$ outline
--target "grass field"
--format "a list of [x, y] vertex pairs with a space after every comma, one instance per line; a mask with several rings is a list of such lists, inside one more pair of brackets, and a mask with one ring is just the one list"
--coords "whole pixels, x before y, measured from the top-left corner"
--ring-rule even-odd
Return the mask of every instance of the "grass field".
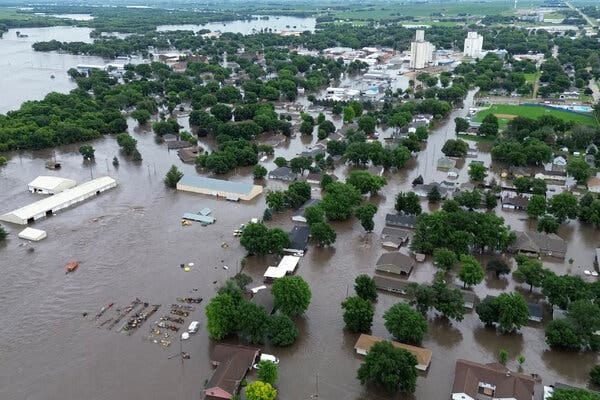
[[528, 83], [534, 84], [540, 75], [540, 73], [539, 71], [535, 73], [528, 73], [524, 74], [527, 84]]
[[473, 119], [474, 122], [480, 122], [490, 113], [497, 115], [499, 118], [499, 122], [500, 128], [504, 128], [511, 119], [517, 116], [521, 116], [534, 119], [544, 115], [550, 115], [568, 121], [573, 121], [580, 124], [597, 125], [593, 117], [570, 113], [559, 109], [553, 110], [539, 106], [501, 105], [493, 105], [488, 109], [480, 111]]

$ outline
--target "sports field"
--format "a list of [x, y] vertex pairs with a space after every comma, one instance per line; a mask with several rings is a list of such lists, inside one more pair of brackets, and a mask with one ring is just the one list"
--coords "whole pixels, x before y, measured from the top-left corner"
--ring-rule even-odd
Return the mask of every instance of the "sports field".
[[499, 118], [499, 124], [501, 128], [504, 128], [510, 119], [520, 116], [526, 117], [534, 119], [544, 115], [550, 115], [568, 121], [573, 121], [580, 124], [596, 125], [596, 121], [592, 116], [588, 116], [572, 113], [557, 109], [555, 110], [540, 106], [508, 105], [498, 104], [500, 105], [493, 105], [489, 108], [478, 112], [472, 120], [475, 122], [481, 122], [487, 115], [491, 113], [495, 115]]

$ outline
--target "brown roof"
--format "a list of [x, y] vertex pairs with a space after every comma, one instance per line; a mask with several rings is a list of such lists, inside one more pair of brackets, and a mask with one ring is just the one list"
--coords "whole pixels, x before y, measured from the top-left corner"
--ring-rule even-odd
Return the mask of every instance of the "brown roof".
[[377, 289], [403, 294], [405, 294], [408, 286], [409, 282], [403, 280], [397, 279], [392, 278], [379, 275], [374, 275], [373, 278]]
[[600, 186], [600, 178], [596, 177], [592, 177], [588, 179], [587, 184], [588, 187], [595, 187]]
[[218, 365], [206, 387], [204, 392], [207, 399], [218, 398], [230, 398], [236, 393], [240, 383], [253, 364], [260, 351], [259, 349], [241, 346], [227, 345], [217, 345], [214, 350], [211, 359], [213, 363]]
[[399, 246], [408, 240], [411, 234], [411, 232], [407, 230], [398, 228], [390, 227], [385, 226], [381, 233], [381, 238], [386, 242], [391, 242]]
[[553, 254], [558, 257], [564, 257], [567, 247], [566, 241], [556, 234], [548, 234], [532, 231], [528, 231], [526, 232], [515, 232], [516, 236], [516, 241], [509, 247], [514, 250], [534, 253], [549, 254], [547, 255]]
[[382, 254], [376, 264], [376, 270], [382, 272], [387, 272], [393, 274], [410, 274], [416, 263], [414, 259], [407, 255], [399, 252], [390, 252]]
[[177, 153], [180, 159], [185, 163], [194, 163], [199, 153], [199, 148], [197, 147], [191, 147], [187, 148], [183, 148], [178, 150]]
[[481, 364], [459, 358], [456, 363], [454, 383], [452, 393], [464, 393], [474, 398], [478, 398], [480, 383], [496, 386], [492, 397], [497, 398], [514, 398], [517, 400], [531, 400], [533, 396], [535, 382], [533, 378], [527, 375], [512, 372], [500, 364], [496, 363], [485, 364]]
[[[409, 345], [393, 341], [389, 341], [393, 346], [407, 351], [414, 355], [417, 359], [417, 364], [416, 368], [420, 370], [427, 370], [431, 361], [432, 355], [432, 351], [424, 348]], [[354, 347], [358, 351], [359, 349], [367, 352], [374, 344], [386, 340], [381, 338], [365, 334], [361, 334]]]
[[510, 204], [518, 208], [522, 208], [523, 209], [527, 208], [529, 201], [528, 197], [522, 196], [516, 196], [512, 197], [506, 196], [502, 198], [502, 204]]

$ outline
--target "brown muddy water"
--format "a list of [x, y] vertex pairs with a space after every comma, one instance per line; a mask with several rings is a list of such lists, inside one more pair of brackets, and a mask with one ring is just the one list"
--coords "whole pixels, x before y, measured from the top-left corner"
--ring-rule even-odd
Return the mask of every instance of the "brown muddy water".
[[[9, 225], [10, 238], [0, 246], [0, 358], [0, 399], [26, 399], [198, 399], [211, 371], [209, 355], [214, 344], [206, 337], [204, 307], [219, 285], [236, 272], [245, 253], [231, 233], [239, 224], [263, 215], [265, 195], [250, 203], [234, 203], [166, 189], [161, 179], [173, 163], [186, 173], [196, 174], [194, 167], [182, 164], [174, 153], [155, 143], [154, 134], [128, 121], [144, 160], [140, 165], [121, 158], [115, 139], [109, 136], [94, 142], [96, 161], [91, 166], [83, 163], [75, 145], [58, 148], [54, 154], [64, 164], [61, 171], [45, 170], [44, 161], [52, 156], [52, 151], [12, 153], [9, 165], [0, 169], [0, 212], [6, 212], [40, 198], [27, 192], [27, 183], [39, 175], [56, 175], [82, 181], [107, 174], [118, 180], [119, 187], [33, 225], [48, 232], [48, 239], [30, 245], [15, 237], [22, 227]], [[429, 331], [422, 345], [434, 350], [430, 371], [420, 375], [415, 395], [390, 395], [358, 384], [356, 372], [362, 360], [352, 349], [358, 336], [344, 331], [340, 305], [357, 274], [374, 272], [374, 263], [383, 252], [377, 234], [383, 226], [385, 213], [392, 209], [396, 192], [409, 189], [411, 180], [422, 173], [426, 182], [446, 177], [434, 167], [444, 141], [454, 135], [453, 117], [466, 114], [472, 95], [461, 109], [451, 115], [448, 122], [433, 133], [425, 150], [403, 170], [388, 177], [389, 183], [381, 194], [369, 200], [379, 205], [375, 233], [365, 234], [357, 221], [334, 224], [339, 238], [333, 248], [321, 249], [311, 245], [297, 272], [311, 285], [313, 297], [306, 315], [297, 320], [301, 333], [296, 345], [283, 349], [266, 346], [265, 351], [281, 358], [278, 387], [281, 399], [309, 399], [316, 391], [316, 375], [320, 399], [447, 399], [451, 389], [456, 358], [464, 358], [481, 362], [494, 362], [500, 348], [510, 353], [509, 367], [517, 368], [516, 358], [522, 353], [526, 358], [524, 372], [539, 374], [547, 385], [558, 381], [585, 386], [589, 368], [597, 363], [597, 354], [573, 354], [550, 351], [544, 343], [543, 324], [527, 325], [519, 334], [502, 336], [484, 328], [473, 311], [462, 322], [449, 324], [430, 315]], [[168, 359], [180, 349], [176, 341], [167, 349], [144, 340], [153, 322], [181, 296], [202, 296], [206, 301], [185, 321], [200, 320], [202, 329], [182, 346], [190, 355], [190, 360]], [[163, 308], [130, 337], [104, 328], [98, 328], [93, 316], [102, 306], [112, 302], [123, 308], [137, 297]], [[570, 241], [566, 259], [574, 258], [572, 266], [564, 261], [547, 263], [554, 271], [578, 274], [591, 265], [597, 240], [596, 232], [572, 222], [559, 232]], [[474, 289], [479, 297], [516, 288], [529, 296], [525, 289], [510, 278], [498, 280], [490, 276]], [[215, 225], [182, 227], [179, 221], [182, 213], [203, 208], [210, 207], [218, 221]], [[388, 338], [381, 315], [401, 298], [380, 292], [372, 334]], [[245, 270], [257, 284], [271, 259], [251, 257]], [[305, 148], [307, 139], [299, 137], [277, 148], [275, 156], [291, 157]], [[418, 265], [410, 280], [431, 282], [435, 269], [428, 261]], [[516, 230], [527, 226], [523, 213], [505, 213], [497, 209]], [[290, 212], [276, 215], [270, 225], [291, 228]], [[80, 261], [80, 269], [66, 276], [62, 267], [74, 258]], [[250, 181], [250, 170], [237, 170], [228, 177], [233, 180]], [[190, 272], [181, 271], [179, 263], [196, 263]], [[117, 169], [110, 161], [116, 154], [122, 161]], [[267, 188], [283, 188], [283, 184], [268, 181]], [[335, 173], [342, 178], [347, 169], [341, 165]], [[464, 165], [459, 181], [468, 180]], [[480, 154], [480, 159], [489, 162], [489, 154]], [[272, 157], [264, 165], [272, 169]]]

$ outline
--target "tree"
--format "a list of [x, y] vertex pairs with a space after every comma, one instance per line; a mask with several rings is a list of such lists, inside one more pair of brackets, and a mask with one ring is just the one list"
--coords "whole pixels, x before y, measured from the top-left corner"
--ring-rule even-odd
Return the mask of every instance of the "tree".
[[468, 130], [470, 126], [469, 122], [465, 119], [460, 117], [458, 117], [454, 119], [455, 125], [455, 133], [457, 134], [462, 133], [466, 133]]
[[348, 330], [354, 333], [366, 333], [370, 331], [373, 319], [374, 309], [373, 304], [369, 301], [357, 296], [349, 297], [342, 302], [342, 309], [344, 310], [343, 319]]
[[401, 342], [413, 343], [417, 344], [421, 342], [427, 330], [427, 323], [423, 315], [413, 309], [407, 303], [397, 303], [386, 311], [383, 316], [385, 322], [384, 324], [389, 333]]
[[483, 120], [480, 126], [478, 131], [479, 135], [484, 136], [497, 136], [499, 126], [498, 122], [498, 118], [493, 114], [488, 114]]
[[377, 211], [377, 206], [372, 204], [368, 203], [358, 207], [356, 210], [355, 214], [360, 221], [362, 226], [366, 232], [370, 232], [374, 229], [374, 225], [373, 218]]
[[455, 195], [454, 196], [454, 200], [460, 205], [466, 207], [470, 210], [480, 208], [481, 204], [481, 191], [475, 189], [471, 191], [462, 191]]
[[499, 352], [498, 356], [498, 360], [500, 364], [504, 365], [507, 363], [508, 359], [508, 353], [505, 349], [501, 349]]
[[210, 337], [215, 340], [221, 340], [227, 336], [235, 332], [236, 328], [236, 305], [232, 297], [228, 294], [224, 293], [225, 294], [220, 294], [213, 298], [206, 307], [207, 329]]
[[600, 365], [596, 365], [591, 369], [589, 374], [591, 382], [595, 384], [596, 385], [600, 385]]
[[304, 216], [306, 220], [308, 225], [311, 226], [316, 223], [323, 222], [324, 222], [324, 214], [322, 209], [318, 206], [308, 206], [304, 211]]
[[173, 164], [165, 176], [164, 181], [165, 185], [170, 188], [176, 188], [178, 182], [180, 181], [184, 174], [174, 165]]
[[8, 234], [4, 228], [4, 227], [0, 225], [0, 241], [4, 241], [8, 235]]
[[450, 270], [455, 265], [458, 260], [454, 252], [446, 248], [439, 248], [434, 250], [433, 255], [433, 263], [439, 268], [446, 270]]
[[369, 115], [365, 115], [361, 117], [360, 117], [358, 121], [358, 125], [359, 129], [363, 131], [366, 135], [370, 135], [374, 133], [376, 128], [377, 122], [375, 118]]
[[448, 139], [444, 144], [441, 151], [445, 155], [451, 157], [466, 157], [468, 148], [469, 148], [468, 143], [460, 139]]
[[298, 334], [298, 329], [292, 320], [286, 315], [275, 315], [270, 318], [269, 327], [267, 334], [269, 339], [273, 345], [283, 347], [292, 345], [296, 341]]
[[465, 313], [464, 298], [462, 292], [456, 288], [449, 288], [442, 278], [437, 278], [431, 288], [432, 288], [434, 296], [434, 300], [433, 307], [446, 318], [458, 321], [462, 321]]
[[569, 321], [565, 319], [558, 319], [549, 322], [546, 327], [545, 330], [546, 343], [552, 348], [579, 351], [582, 346], [582, 341]]
[[422, 210], [419, 197], [413, 192], [400, 192], [396, 197], [395, 204], [395, 208], [399, 213], [403, 213], [411, 215], [417, 215], [421, 214]]
[[578, 205], [577, 198], [572, 193], [566, 192], [558, 194], [549, 199], [548, 204], [548, 212], [553, 215], [559, 223], [563, 223], [567, 218], [572, 219], [576, 218], [578, 214]]
[[469, 166], [469, 170], [468, 173], [471, 180], [474, 181], [483, 182], [487, 175], [487, 169], [483, 164], [479, 163], [472, 162]]
[[323, 222], [317, 222], [310, 225], [310, 233], [312, 238], [317, 241], [318, 245], [323, 247], [332, 245], [335, 241], [337, 236], [335, 231], [331, 225], [327, 223]]
[[538, 220], [537, 228], [538, 232], [543, 232], [548, 234], [557, 232], [560, 225], [556, 218], [550, 215], [545, 215]]
[[94, 152], [95, 154], [95, 149], [90, 145], [83, 145], [79, 147], [79, 151], [82, 156], [84, 160], [93, 160], [95, 157]]
[[132, 153], [132, 161], [136, 161], [137, 162], [142, 161], [142, 156], [138, 149], [136, 148], [135, 148]]
[[249, 301], [243, 300], [239, 305], [237, 311], [237, 331], [239, 336], [250, 343], [259, 344], [263, 343], [267, 334], [269, 318], [263, 307]]
[[269, 229], [262, 223], [249, 223], [244, 230], [240, 238], [241, 245], [251, 254], [263, 255], [270, 253], [281, 253], [284, 248], [289, 245], [289, 238], [287, 234], [279, 228]]
[[311, 299], [311, 292], [309, 287], [305, 280], [299, 276], [286, 276], [276, 280], [272, 287], [272, 291], [276, 308], [285, 315], [292, 317], [303, 314], [307, 309]]
[[354, 289], [358, 297], [373, 302], [377, 301], [377, 296], [376, 285], [374, 279], [368, 275], [363, 274], [356, 277], [354, 284]]
[[251, 383], [246, 386], [245, 391], [245, 396], [247, 400], [275, 400], [277, 396], [277, 390], [273, 388], [271, 384], [260, 381], [256, 381]]
[[417, 311], [424, 315], [435, 305], [435, 294], [433, 290], [429, 285], [413, 283], [409, 283], [406, 290], [406, 295], [410, 300], [410, 304], [415, 307]]
[[273, 385], [277, 382], [278, 376], [278, 369], [277, 365], [270, 361], [265, 360], [258, 362], [258, 371], [257, 376], [259, 381]]
[[232, 108], [224, 104], [215, 104], [210, 110], [211, 114], [220, 121], [222, 122], [226, 122], [231, 121], [232, 115]]
[[471, 286], [479, 283], [483, 280], [484, 276], [484, 271], [479, 262], [472, 256], [464, 254], [460, 256], [460, 260], [461, 266], [459, 274], [459, 278], [464, 284], [464, 288], [468, 285]]
[[274, 159], [274, 162], [277, 167], [283, 167], [288, 165], [288, 161], [283, 157], [278, 157]]
[[143, 125], [147, 123], [150, 119], [151, 115], [149, 111], [145, 109], [136, 109], [131, 113], [131, 117], [135, 119], [138, 123], [139, 125]]
[[498, 327], [501, 332], [507, 333], [519, 330], [522, 326], [526, 324], [529, 318], [529, 310], [526, 301], [520, 293], [515, 292], [513, 293], [501, 293], [496, 299], [498, 310]]
[[437, 186], [434, 185], [428, 193], [427, 196], [429, 203], [435, 203], [439, 202], [442, 198], [442, 196]]
[[496, 298], [492, 297], [486, 297], [484, 300], [477, 304], [475, 309], [480, 319], [487, 327], [491, 327], [498, 319], [498, 307], [497, 303]]
[[511, 270], [511, 268], [509, 264], [505, 261], [501, 259], [491, 259], [487, 264], [485, 269], [490, 270], [494, 272], [497, 278], [501, 278], [501, 275], [509, 274]]
[[267, 170], [264, 166], [260, 165], [257, 164], [253, 169], [253, 173], [254, 179], [263, 179], [267, 174]]
[[282, 212], [286, 207], [287, 197], [286, 192], [282, 191], [268, 191], [266, 198], [266, 203], [270, 209], [276, 212]]
[[532, 293], [533, 287], [541, 287], [548, 273], [547, 269], [543, 268], [542, 264], [539, 260], [531, 259], [524, 260], [520, 259], [522, 260], [517, 260], [518, 265], [517, 269], [513, 273], [513, 277], [528, 284], [530, 287], [528, 291]]
[[534, 194], [529, 200], [527, 207], [527, 213], [529, 217], [536, 219], [545, 214], [546, 210], [546, 199], [543, 195]]
[[589, 391], [584, 389], [574, 388], [555, 388], [552, 394], [549, 398], [549, 400], [600, 400], [600, 395], [595, 392]]
[[591, 174], [591, 168], [585, 160], [581, 157], [577, 157], [571, 159], [568, 164], [566, 169], [567, 173], [573, 177], [577, 182], [579, 184], [585, 184], [589, 178]]
[[327, 219], [331, 221], [336, 220], [347, 220], [354, 212], [355, 207], [361, 203], [362, 197], [358, 189], [357, 189], [352, 185], [336, 182], [334, 182], [327, 186], [326, 190], [320, 205], [324, 212]]
[[290, 160], [290, 165], [289, 165], [292, 171], [292, 172], [297, 173], [303, 174], [305, 170], [307, 170], [311, 168], [313, 162], [311, 158], [307, 157], [296, 157]]
[[343, 122], [346, 123], [352, 123], [354, 120], [356, 116], [355, 112], [353, 108], [349, 106], [343, 108]]
[[391, 392], [398, 390], [405, 392], [414, 392], [416, 388], [417, 372], [416, 368], [417, 360], [414, 355], [403, 349], [395, 348], [389, 341], [381, 341], [373, 345], [367, 354], [364, 362], [360, 367], [358, 371], [358, 378], [361, 384], [372, 382], [382, 386], [388, 391]]
[[357, 188], [362, 194], [371, 193], [371, 195], [376, 194], [378, 190], [382, 187], [387, 184], [387, 180], [383, 177], [370, 174], [368, 171], [354, 170], [349, 175], [346, 180], [346, 183], [351, 185]]

